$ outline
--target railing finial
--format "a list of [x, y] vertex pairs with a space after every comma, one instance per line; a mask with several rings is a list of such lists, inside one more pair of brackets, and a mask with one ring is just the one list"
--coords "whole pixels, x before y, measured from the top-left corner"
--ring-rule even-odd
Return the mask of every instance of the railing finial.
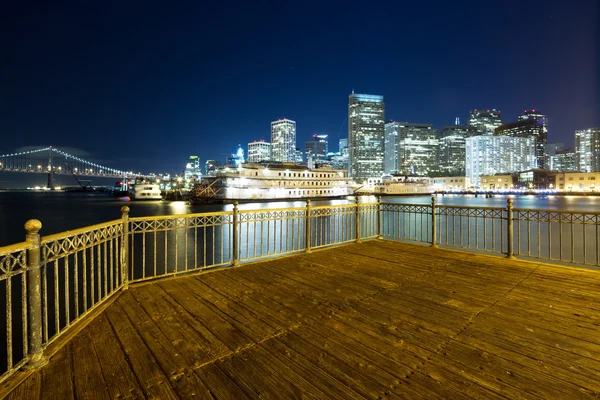
[[32, 220], [28, 220], [25, 224], [24, 227], [28, 234], [36, 234], [41, 230], [42, 226], [42, 222], [36, 219], [30, 219]]
[[130, 208], [128, 206], [124, 206], [120, 208], [122, 215], [122, 217], [126, 217], [124, 216], [126, 215], [130, 212]]

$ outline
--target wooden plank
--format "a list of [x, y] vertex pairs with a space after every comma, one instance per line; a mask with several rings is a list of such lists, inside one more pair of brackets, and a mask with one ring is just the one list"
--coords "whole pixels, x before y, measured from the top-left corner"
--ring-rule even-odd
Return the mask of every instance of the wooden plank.
[[[318, 358], [326, 358], [320, 354], [327, 352], [327, 358], [336, 358], [353, 370], [362, 377], [371, 379], [383, 388], [384, 394], [387, 392], [410, 398], [417, 398], [430, 397], [436, 393], [429, 392], [428, 385], [418, 385], [415, 380], [410, 384], [406, 377], [416, 371], [393, 360], [385, 355], [371, 350], [365, 347], [360, 343], [348, 338], [337, 332], [328, 330], [324, 332], [316, 326], [302, 327], [293, 333], [303, 340], [318, 347]], [[454, 399], [462, 398], [461, 394], [449, 391], [447, 395]]]
[[278, 337], [277, 340], [269, 341], [267, 346], [263, 346], [268, 352], [278, 359], [280, 363], [289, 366], [293, 371], [318, 388], [318, 390], [325, 394], [327, 399], [359, 399], [364, 398], [320, 368], [292, 349], [286, 346], [282, 341], [282, 337]]
[[[164, 374], [169, 380], [179, 397], [184, 398], [196, 397], [210, 399], [211, 397], [199, 377], [192, 373], [188, 373], [190, 370], [190, 365], [186, 359], [177, 350], [157, 325], [143, 309], [130, 292], [122, 296], [118, 302], [122, 309], [123, 313], [121, 317], [125, 320], [129, 319], [129, 323], [136, 329], [143, 342], [154, 358]], [[111, 310], [117, 314], [120, 310]]]
[[[144, 341], [139, 335], [139, 331], [132, 326], [126, 314], [120, 306], [118, 302], [108, 309], [105, 312], [118, 338], [122, 348], [125, 353], [135, 375], [146, 396], [151, 396], [162, 399], [178, 399], [175, 389], [171, 386], [171, 382], [169, 378], [163, 371], [157, 362], [155, 357]], [[125, 297], [131, 295], [125, 292], [119, 299], [120, 302]]]
[[218, 399], [233, 399], [237, 400], [250, 399], [250, 397], [241, 389], [224, 373], [219, 369], [215, 362], [210, 362], [195, 370], [195, 371], [209, 389], [212, 396]]
[[110, 395], [107, 389], [107, 384], [104, 380], [100, 363], [93, 346], [89, 346], [92, 342], [92, 338], [90, 334], [90, 330], [86, 328], [73, 338], [68, 345], [71, 349], [73, 368], [76, 373], [73, 374], [74, 390], [76, 398], [81, 399], [109, 399]]
[[6, 396], [6, 400], [38, 399], [41, 399], [41, 395], [42, 371], [36, 371], [30, 375], [19, 385], [11, 392]]
[[44, 400], [61, 400], [74, 399], [74, 391], [72, 377], [73, 373], [70, 346], [66, 346], [55, 353], [48, 364], [41, 370], [42, 374], [42, 382], [41, 386]]
[[[497, 331], [484, 331], [479, 329], [469, 328], [464, 334], [460, 336], [459, 341], [477, 349], [500, 356], [505, 359], [510, 360], [532, 370], [537, 370], [565, 381], [569, 381], [583, 388], [600, 393], [600, 364], [597, 360], [585, 359], [578, 357], [568, 357], [564, 358], [554, 349], [521, 340], [515, 342], [513, 337], [508, 337]], [[595, 364], [595, 369], [590, 364]]]
[[530, 369], [498, 356], [466, 345], [457, 341], [453, 341], [446, 346], [443, 353], [444, 361], [450, 363], [460, 363], [455, 369], [485, 385], [496, 386], [501, 382], [505, 385], [497, 392], [505, 393], [510, 397], [516, 397], [519, 393], [533, 395], [544, 399], [577, 398], [584, 394], [592, 394], [585, 393], [571, 383], [559, 380], [555, 377], [541, 373], [536, 369]]
[[103, 377], [111, 398], [144, 398], [143, 390], [140, 385], [126, 358], [125, 354], [117, 337], [116, 337], [105, 313], [103, 313], [96, 318], [89, 326], [91, 342], [93, 348], [97, 355], [102, 371]]
[[161, 285], [162, 289], [171, 296], [172, 299], [177, 302], [180, 307], [184, 309], [209, 331], [232, 351], [236, 351], [249, 346], [255, 342], [243, 332], [225, 320], [211, 309], [204, 303], [198, 300], [193, 293], [178, 284], [178, 280], [173, 280], [174, 285]]
[[[184, 315], [185, 311], [177, 309], [167, 298], [170, 297], [157, 285], [143, 286], [137, 287], [132, 290], [132, 295], [140, 304], [144, 310], [152, 319], [181, 356], [185, 358], [189, 366], [201, 365], [216, 359], [230, 353], [230, 350], [213, 336], [211, 341], [188, 324]], [[215, 347], [212, 342], [218, 343]]]

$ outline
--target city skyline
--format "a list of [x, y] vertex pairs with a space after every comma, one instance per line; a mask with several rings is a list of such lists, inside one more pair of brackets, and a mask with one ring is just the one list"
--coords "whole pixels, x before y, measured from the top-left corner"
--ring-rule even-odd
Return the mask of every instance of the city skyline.
[[[4, 94], [0, 111], [0, 133], [4, 139], [0, 153], [28, 146], [48, 145], [76, 147], [120, 169], [177, 172], [188, 155], [197, 154], [202, 161], [225, 158], [239, 144], [270, 137], [269, 122], [283, 117], [297, 121], [297, 144], [300, 148], [315, 133], [327, 135], [333, 144], [347, 136], [347, 97], [350, 92], [380, 94], [386, 98], [386, 120], [431, 124], [438, 130], [459, 118], [465, 126], [471, 109], [500, 109], [504, 122], [514, 121], [526, 109], [540, 109], [549, 116], [548, 140], [573, 146], [574, 131], [600, 126], [598, 64], [598, 2], [582, 0], [576, 6], [557, 1], [508, 1], [501, 6], [476, 3], [381, 4], [367, 7], [355, 1], [341, 7], [324, 2], [319, 7], [238, 3], [235, 7], [216, 5], [179, 5], [167, 8], [151, 1], [140, 6], [105, 3], [101, 6], [59, 3], [32, 7], [12, 2], [1, 17], [6, 61], [0, 66]], [[410, 15], [405, 24], [390, 24], [390, 14]], [[285, 14], [286, 25], [271, 24]]]

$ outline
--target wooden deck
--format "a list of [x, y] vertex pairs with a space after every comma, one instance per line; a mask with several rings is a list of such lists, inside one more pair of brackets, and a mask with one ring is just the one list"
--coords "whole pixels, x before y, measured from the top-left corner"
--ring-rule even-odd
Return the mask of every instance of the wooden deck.
[[31, 375], [7, 397], [13, 399], [206, 398], [232, 399], [285, 398], [351, 399], [362, 398], [444, 398], [519, 398], [574, 399], [600, 396], [600, 272], [509, 260], [502, 258], [380, 241], [370, 241], [302, 255], [252, 264], [184, 278], [169, 279], [131, 287], [52, 357], [49, 365]]

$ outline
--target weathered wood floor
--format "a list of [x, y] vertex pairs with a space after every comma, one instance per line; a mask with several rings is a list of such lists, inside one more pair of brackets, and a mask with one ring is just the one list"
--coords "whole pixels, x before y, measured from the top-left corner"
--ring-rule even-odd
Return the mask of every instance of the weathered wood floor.
[[52, 358], [49, 365], [29, 377], [7, 397], [12, 399], [127, 398], [216, 398], [223, 399], [288, 398], [350, 399], [361, 398], [520, 398], [575, 399], [600, 395], [600, 272], [507, 260], [502, 258], [419, 247], [386, 241], [373, 241], [189, 277], [131, 287]]

